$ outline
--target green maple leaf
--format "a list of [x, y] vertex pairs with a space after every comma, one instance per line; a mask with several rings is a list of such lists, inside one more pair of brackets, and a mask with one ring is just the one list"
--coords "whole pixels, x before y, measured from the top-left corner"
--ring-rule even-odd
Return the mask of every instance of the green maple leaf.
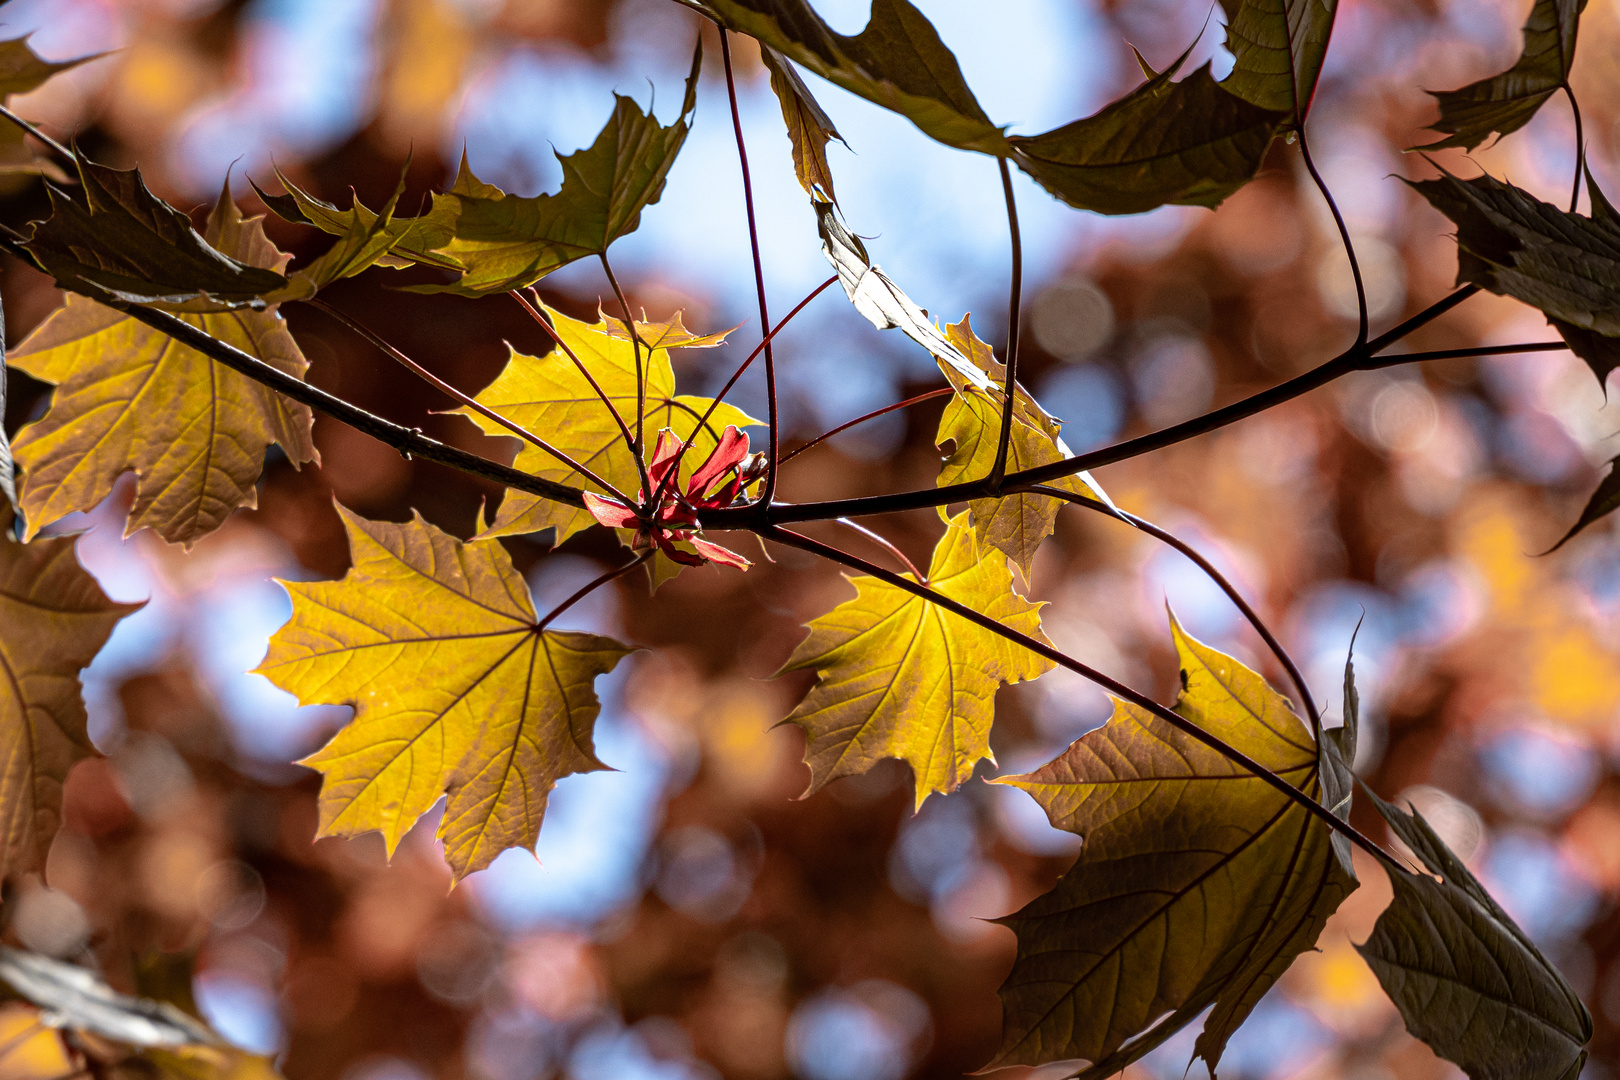
[[[989, 743], [997, 687], [1034, 679], [1053, 667], [1052, 662], [903, 589], [871, 577], [850, 577], [858, 595], [807, 625], [810, 632], [779, 671], [814, 670], [817, 683], [786, 720], [804, 728], [812, 777], [807, 796], [838, 777], [863, 773], [884, 757], [903, 760], [911, 766], [917, 807], [932, 793], [949, 793], [968, 779], [979, 760], [992, 759]], [[963, 514], [956, 516], [935, 548], [926, 583], [942, 594], [1043, 642], [1038, 605], [1014, 593], [1006, 558], [979, 545]]]
[[1141, 87], [1093, 115], [1038, 136], [1014, 136], [1009, 139], [1021, 167], [1056, 196], [1074, 207], [1110, 214], [1137, 214], [1167, 204], [1214, 207], [1254, 176], [1278, 126], [1289, 112], [1258, 106], [1212, 79], [1208, 63], [1182, 81], [1171, 81], [1186, 59], [1186, 52], [1164, 71], [1153, 74]]
[[747, 34], [839, 87], [907, 117], [927, 135], [947, 145], [1005, 156], [1007, 143], [1000, 129], [990, 121], [964, 80], [957, 61], [928, 20], [907, 0], [874, 0], [868, 25], [859, 35], [847, 36], [833, 31], [805, 0], [682, 0], [729, 29]]
[[[1005, 1036], [994, 1066], [1084, 1058], [1092, 1064], [1078, 1076], [1099, 1080], [1134, 1062], [1211, 1008], [1195, 1049], [1214, 1073], [1227, 1040], [1297, 955], [1313, 946], [1327, 918], [1357, 885], [1347, 855], [1324, 824], [1261, 779], [1146, 710], [1117, 701], [1113, 718], [1036, 772], [996, 781], [1023, 788], [1038, 800], [1055, 826], [1085, 838], [1079, 858], [1053, 889], [1002, 921], [1017, 933], [1019, 954], [1002, 988]], [[1285, 699], [1252, 670], [1191, 638], [1172, 622], [1184, 687], [1174, 709], [1342, 815], [1348, 812], [1347, 771], [1337, 759], [1338, 743], [1317, 745]]]
[[637, 229], [642, 209], [660, 199], [664, 184], [689, 131], [702, 57], [700, 41], [687, 83], [680, 116], [666, 127], [629, 98], [616, 94], [613, 114], [590, 147], [558, 159], [565, 177], [558, 193], [527, 197], [507, 194], [475, 177], [464, 162], [456, 185], [447, 195], [435, 196], [433, 214], [454, 220], [452, 238], [433, 252], [463, 268], [462, 276], [451, 284], [409, 286], [411, 291], [479, 296], [528, 286], [555, 269], [581, 257], [602, 254], [619, 237]]

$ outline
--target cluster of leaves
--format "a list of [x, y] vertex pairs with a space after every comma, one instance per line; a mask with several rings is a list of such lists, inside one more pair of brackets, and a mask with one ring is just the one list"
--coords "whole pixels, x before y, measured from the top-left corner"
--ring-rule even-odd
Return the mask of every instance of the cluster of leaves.
[[[409, 289], [519, 298], [557, 346], [542, 358], [512, 351], [498, 378], [474, 396], [440, 384], [485, 433], [521, 438], [508, 493], [478, 535], [464, 542], [423, 521], [372, 522], [339, 506], [353, 563], [341, 581], [289, 584], [294, 610], [257, 671], [304, 702], [351, 705], [353, 720], [304, 764], [322, 772], [319, 836], [381, 832], [389, 849], [442, 797], [439, 837], [458, 879], [537, 839], [550, 790], [562, 776], [594, 770], [595, 686], [634, 646], [551, 626], [579, 596], [542, 616], [499, 538], [614, 527], [636, 556], [592, 586], [644, 565], [654, 588], [691, 565], [749, 566], [703, 530], [735, 527], [860, 568], [854, 597], [816, 619], [782, 670], [814, 672], [814, 687], [786, 719], [804, 730], [812, 790], [893, 757], [911, 766], [917, 803], [958, 789], [989, 756], [995, 691], [1062, 665], [1101, 682], [1118, 698], [1113, 719], [1016, 784], [1085, 847], [1055, 888], [1004, 920], [1018, 936], [1018, 958], [1002, 990], [1006, 1033], [996, 1066], [1084, 1059], [1086, 1077], [1113, 1075], [1209, 1010], [1196, 1051], [1214, 1070], [1227, 1040], [1355, 886], [1349, 840], [1377, 855], [1395, 884], [1395, 900], [1362, 951], [1415, 1034], [1476, 1077], [1574, 1077], [1592, 1026], [1576, 995], [1420, 817], [1373, 803], [1422, 865], [1415, 873], [1348, 826], [1357, 727], [1353, 675], [1347, 666], [1345, 728], [1327, 733], [1301, 686], [1309, 724], [1260, 675], [1172, 627], [1183, 692], [1169, 709], [1057, 652], [1040, 631], [1040, 607], [1016, 591], [1065, 501], [1120, 515], [1061, 439], [1059, 425], [1017, 381], [1015, 343], [999, 359], [966, 318], [941, 328], [879, 268], [839, 215], [825, 145], [838, 134], [794, 65], [909, 118], [930, 138], [1015, 165], [1075, 208], [1129, 214], [1169, 203], [1215, 206], [1250, 179], [1278, 133], [1302, 134], [1335, 17], [1333, 0], [1223, 0], [1234, 71], [1218, 83], [1206, 67], [1178, 80], [1187, 54], [1096, 114], [1037, 136], [1009, 135], [987, 118], [931, 24], [905, 0], [878, 0], [861, 35], [838, 35], [802, 0], [681, 0], [721, 26], [759, 41], [830, 265], [853, 306], [878, 329], [898, 329], [936, 358], [949, 396], [936, 441], [949, 450], [933, 490], [869, 500], [867, 511], [940, 507], [944, 527], [926, 572], [892, 573], [782, 528], [786, 522], [839, 518], [845, 507], [769, 502], [779, 457], [750, 455], [744, 429], [762, 424], [722, 399], [678, 394], [669, 350], [722, 344], [673, 320], [571, 319], [521, 292], [569, 261], [606, 254], [658, 198], [689, 131], [703, 56], [696, 51], [677, 120], [667, 126], [622, 96], [593, 145], [563, 158], [557, 193], [516, 197], [480, 180], [469, 167], [416, 218], [397, 214], [404, 181], [381, 209], [337, 208], [279, 177], [286, 194], [258, 193], [275, 214], [333, 236], [326, 253], [294, 269], [224, 189], [201, 232], [140, 179], [55, 147], [73, 174], [42, 164], [52, 216], [5, 243], [74, 294], [8, 360], [56, 389], [48, 412], [25, 428], [0, 467], [18, 538], [0, 538], [0, 659], [11, 676], [0, 702], [9, 768], [0, 789], [0, 872], [37, 872], [56, 828], [67, 769], [92, 752], [76, 679], [130, 607], [111, 603], [73, 559], [70, 538], [39, 538], [41, 529], [101, 502], [126, 471], [137, 479], [128, 525], [188, 546], [252, 501], [266, 449], [276, 443], [295, 465], [315, 460], [311, 407], [358, 411], [301, 383], [306, 363], [277, 308], [373, 267], [426, 267], [443, 279]], [[1413, 186], [1458, 226], [1459, 283], [1512, 296], [1540, 309], [1601, 378], [1620, 364], [1619, 219], [1588, 176], [1592, 214], [1560, 211], [1489, 175], [1465, 181], [1444, 173]], [[1581, 4], [1540, 0], [1512, 70], [1441, 97], [1443, 148], [1515, 131], [1568, 80]], [[0, 957], [0, 981], [77, 1027], [141, 1049], [214, 1046], [195, 1023], [9, 952]], [[25, 90], [52, 73], [20, 42], [0, 43], [0, 88]], [[1575, 529], [1620, 506], [1620, 469], [1614, 470]], [[166, 1031], [167, 1043], [132, 1037], [131, 1013]], [[406, 433], [400, 450], [439, 445]], [[1345, 371], [1373, 355], [1360, 340]]]

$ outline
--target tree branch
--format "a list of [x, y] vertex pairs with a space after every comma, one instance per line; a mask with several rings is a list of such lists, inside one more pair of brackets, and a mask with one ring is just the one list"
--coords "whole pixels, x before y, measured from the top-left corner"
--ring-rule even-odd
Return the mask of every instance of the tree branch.
[[1226, 594], [1265, 643], [1285, 670], [1294, 686], [1310, 720], [1314, 737], [1320, 742], [1322, 735], [1322, 724], [1319, 710], [1299, 669], [1289, 654], [1257, 613], [1236, 588], [1213, 564], [1193, 547], [1162, 528], [1138, 516], [1086, 496], [1042, 485], [1034, 485], [1020, 490], [1056, 498], [1126, 522], [1175, 549], [1195, 563]]
[[798, 533], [769, 526], [760, 532], [761, 537], [812, 553], [867, 574], [921, 598], [1033, 652], [1092, 681], [1116, 697], [1147, 711], [1252, 773], [1387, 866], [1405, 870], [1393, 856], [1314, 799], [1230, 744], [1139, 692], [1070, 657], [1046, 643], [1019, 632], [924, 585]]
[[353, 317], [318, 297], [302, 301], [341, 323], [419, 377], [455, 400], [534, 445], [580, 475], [595, 483], [624, 502], [629, 503], [629, 499], [613, 485], [587, 467], [519, 425], [484, 405], [426, 369]]
[[1369, 331], [1369, 312], [1364, 283], [1360, 267], [1347, 226], [1329, 188], [1317, 170], [1310, 154], [1303, 121], [1296, 128], [1303, 160], [1309, 174], [1328, 206], [1336, 225], [1351, 268], [1358, 301], [1358, 331], [1355, 347], [1360, 347], [1367, 342]]

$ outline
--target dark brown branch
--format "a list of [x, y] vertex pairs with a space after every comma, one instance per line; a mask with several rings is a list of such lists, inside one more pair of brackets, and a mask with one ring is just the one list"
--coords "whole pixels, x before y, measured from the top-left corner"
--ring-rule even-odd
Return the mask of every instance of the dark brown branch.
[[426, 369], [353, 317], [319, 298], [309, 298], [303, 302], [321, 311], [347, 327], [413, 373], [448, 396], [534, 445], [580, 475], [585, 477], [626, 503], [631, 501], [614, 486], [587, 467], [519, 425], [484, 405]]
[[1355, 346], [1360, 347], [1366, 343], [1369, 332], [1369, 310], [1363, 278], [1352, 240], [1345, 221], [1326, 183], [1317, 170], [1310, 153], [1303, 121], [1296, 130], [1304, 163], [1310, 176], [1327, 204], [1335, 223], [1351, 268], [1358, 301], [1358, 331]]
[[392, 446], [406, 456], [432, 461], [533, 495], [574, 506], [583, 506], [582, 490], [528, 474], [433, 439], [412, 428], [393, 423], [273, 367], [169, 313], [102, 295], [96, 301], [122, 312], [251, 379]]
[[882, 547], [891, 554], [922, 584], [928, 584], [928, 579], [904, 553], [901, 549], [880, 534], [847, 518], [835, 519], [836, 523], [849, 529], [872, 541]]
[[1092, 681], [1112, 695], [1154, 715], [1255, 775], [1388, 867], [1405, 870], [1394, 857], [1319, 802], [1233, 746], [1143, 694], [1068, 656], [1049, 644], [1019, 632], [920, 583], [793, 531], [768, 526], [760, 532], [761, 537], [809, 552], [870, 575], [936, 605]]
[[644, 421], [646, 394], [646, 377], [642, 357], [642, 345], [627, 298], [616, 278], [605, 252], [599, 256], [611, 288], [620, 303], [625, 320], [624, 324], [632, 344], [636, 377], [636, 417], [632, 450], [637, 459], [641, 460], [644, 443]]

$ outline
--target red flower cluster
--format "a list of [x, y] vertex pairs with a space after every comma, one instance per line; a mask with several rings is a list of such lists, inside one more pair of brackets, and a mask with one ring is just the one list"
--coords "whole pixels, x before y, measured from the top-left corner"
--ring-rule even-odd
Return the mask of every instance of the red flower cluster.
[[[761, 455], [749, 455], [749, 438], [734, 426], [727, 426], [712, 454], [693, 473], [681, 491], [678, 476], [669, 475], [678, 467], [682, 440], [667, 428], [661, 431], [647, 470], [652, 491], [642, 491], [643, 503], [650, 503], [654, 492], [663, 492], [654, 512], [628, 506], [616, 500], [587, 492], [583, 495], [586, 507], [600, 524], [615, 528], [633, 528], [637, 531], [632, 547], [642, 551], [654, 545], [672, 560], [687, 565], [701, 565], [709, 561], [746, 570], [752, 563], [731, 550], [698, 537], [700, 510], [730, 506], [744, 487], [758, 477], [764, 465]], [[675, 547], [676, 542], [688, 542], [697, 553]]]

